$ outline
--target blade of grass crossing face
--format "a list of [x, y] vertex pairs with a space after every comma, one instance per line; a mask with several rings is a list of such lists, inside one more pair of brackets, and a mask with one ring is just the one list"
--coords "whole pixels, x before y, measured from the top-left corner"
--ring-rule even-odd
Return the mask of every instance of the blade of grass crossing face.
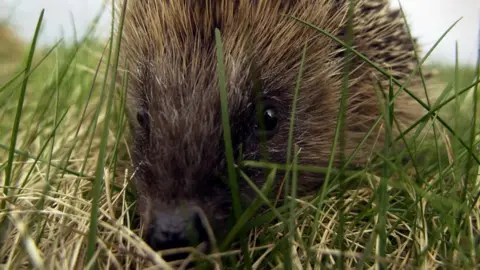
[[[30, 69], [33, 61], [33, 57], [35, 52], [37, 40], [39, 35], [40, 27], [42, 23], [45, 9], [42, 9], [37, 24], [27, 60], [26, 65], [25, 74], [18, 102], [16, 114], [12, 130], [12, 134], [10, 147], [8, 155], [8, 159], [7, 164], [5, 171], [4, 193], [8, 198], [8, 189], [12, 175], [13, 161], [14, 155], [14, 151], [16, 147], [17, 138], [19, 130], [19, 126], [22, 113], [24, 100], [25, 98], [27, 85], [29, 77]], [[6, 206], [6, 201], [2, 200], [0, 207], [0, 211], [4, 210]]]
[[[223, 47], [220, 30], [216, 27], [215, 31], [216, 49], [218, 76], [220, 91], [222, 124], [223, 128], [223, 136], [225, 148], [225, 152], [227, 161], [228, 178], [232, 199], [233, 209], [235, 221], [239, 219], [241, 214], [240, 195], [238, 187], [236, 171], [234, 163], [234, 157], [233, 150], [230, 127], [228, 108], [227, 89], [225, 68]], [[246, 237], [242, 237], [241, 246], [242, 251], [247, 269], [251, 269], [251, 260], [248, 251], [248, 245]]]
[[239, 171], [240, 175], [252, 188], [257, 194], [257, 197], [244, 212], [240, 217], [237, 222], [227, 235], [220, 249], [223, 250], [230, 244], [231, 244], [235, 237], [240, 231], [244, 225], [248, 222], [255, 212], [261, 205], [262, 201], [270, 207], [281, 221], [284, 217], [279, 213], [275, 211], [275, 209], [268, 199], [267, 197], [273, 186], [277, 171], [274, 167], [267, 176], [266, 181], [261, 190], [256, 186], [253, 182], [243, 171]]
[[[291, 166], [294, 131], [295, 122], [296, 114], [296, 109], [299, 91], [304, 70], [307, 47], [307, 43], [305, 43], [301, 58], [300, 69], [297, 78], [292, 107], [291, 111], [288, 142], [287, 147], [287, 159], [288, 169]], [[292, 250], [291, 249], [294, 243], [293, 239], [295, 232], [294, 216], [295, 210], [295, 197], [292, 197], [290, 204], [290, 215], [288, 221], [288, 231], [287, 236], [288, 234], [289, 243], [288, 247], [285, 251], [285, 269], [292, 269], [293, 265], [291, 259]], [[287, 199], [289, 195], [290, 179], [290, 169], [285, 173], [285, 199]], [[292, 195], [295, 195], [294, 187], [292, 185]]]
[[[285, 171], [285, 173], [291, 170], [290, 166], [285, 164], [281, 164], [272, 162], [267, 162], [251, 160], [244, 160], [241, 165], [245, 167], [257, 168], [264, 169], [269, 169], [269, 170], [273, 169]], [[327, 167], [323, 167], [310, 165], [297, 164], [298, 171], [304, 172], [308, 172], [320, 174], [326, 174], [329, 170]], [[344, 173], [345, 176], [357, 177], [360, 172], [351, 170], [345, 170]], [[335, 174], [339, 174], [339, 170], [334, 168], [330, 171]]]
[[96, 171], [96, 175], [93, 186], [93, 196], [89, 230], [86, 257], [86, 262], [90, 264], [95, 254], [95, 248], [97, 240], [97, 233], [99, 205], [104, 175], [106, 151], [109, 131], [109, 122], [111, 115], [111, 110], [116, 84], [115, 85], [118, 67], [122, 36], [122, 32], [126, 9], [128, 0], [124, 0], [120, 21], [114, 61], [114, 67], [112, 75], [110, 88], [106, 106], [106, 110], [104, 123], [102, 132], [101, 143], [99, 151]]
[[223, 45], [221, 39], [221, 35], [219, 29], [215, 29], [215, 33], [217, 52], [217, 57], [218, 71], [220, 92], [223, 132], [225, 147], [226, 157], [228, 165], [228, 175], [232, 196], [234, 215], [237, 220], [240, 215], [241, 208], [239, 200], [239, 195], [235, 169], [234, 164], [234, 159], [232, 142], [231, 138], [228, 108], [226, 78], [224, 60]]

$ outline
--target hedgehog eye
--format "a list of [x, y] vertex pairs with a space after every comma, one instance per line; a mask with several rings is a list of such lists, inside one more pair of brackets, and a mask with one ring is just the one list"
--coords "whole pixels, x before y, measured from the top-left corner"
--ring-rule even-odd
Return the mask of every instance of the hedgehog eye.
[[[267, 139], [269, 139], [277, 132], [278, 126], [278, 122], [277, 112], [274, 106], [268, 106], [264, 108], [262, 116], [263, 120], [264, 128], [264, 135], [265, 133]], [[258, 128], [261, 129], [260, 125]]]
[[269, 131], [273, 131], [276, 129], [278, 121], [276, 114], [276, 110], [273, 108], [269, 108], [265, 109], [263, 114], [264, 116], [264, 122], [266, 131], [271, 132]]
[[146, 132], [148, 133], [149, 131], [149, 117], [147, 112], [145, 108], [141, 108], [137, 113], [137, 120], [141, 127], [143, 127]]

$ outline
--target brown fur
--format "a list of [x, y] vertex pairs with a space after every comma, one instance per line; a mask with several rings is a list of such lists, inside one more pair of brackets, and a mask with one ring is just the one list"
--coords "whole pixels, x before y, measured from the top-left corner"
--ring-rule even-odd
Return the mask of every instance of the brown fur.
[[[259, 144], [254, 134], [255, 116], [249, 53], [253, 53], [253, 58], [259, 69], [263, 97], [276, 105], [280, 121], [278, 133], [267, 143], [272, 162], [285, 163], [291, 106], [304, 43], [308, 42], [305, 68], [298, 99], [293, 140], [300, 148], [299, 163], [326, 166], [329, 158], [337, 120], [343, 76], [344, 51], [338, 43], [308, 27], [287, 17], [283, 13], [300, 18], [342, 38], [348, 19], [348, 0], [235, 0], [129, 0], [123, 32], [122, 56], [126, 61], [130, 76], [128, 107], [130, 111], [134, 143], [132, 149], [136, 169], [135, 182], [138, 193], [139, 213], [147, 224], [153, 210], [177, 207], [186, 201], [201, 207], [216, 230], [225, 229], [225, 220], [230, 211], [231, 196], [227, 185], [216, 177], [217, 172], [226, 173], [226, 166], [222, 133], [214, 28], [220, 27], [224, 46], [229, 110], [235, 147], [242, 143], [244, 159], [260, 159]], [[416, 66], [414, 51], [400, 13], [389, 8], [386, 0], [359, 0], [355, 9], [354, 24], [354, 44], [356, 49], [393, 74], [399, 81], [404, 81]], [[357, 57], [352, 61], [347, 116], [346, 152], [347, 156], [356, 148], [380, 113], [375, 87], [378, 81], [386, 89], [390, 81]], [[424, 113], [419, 105], [406, 94], [401, 94], [396, 101], [396, 117], [404, 129]], [[374, 147], [382, 147], [384, 128], [377, 128], [353, 161], [353, 165], [365, 165]], [[299, 179], [300, 191], [314, 192], [321, 183], [321, 176], [306, 174]], [[137, 120], [138, 110], [147, 112], [148, 131]], [[255, 194], [240, 180], [242, 195], [252, 198]], [[260, 186], [263, 180], [261, 171], [250, 171], [250, 175]], [[422, 96], [422, 92], [417, 90], [416, 95]]]

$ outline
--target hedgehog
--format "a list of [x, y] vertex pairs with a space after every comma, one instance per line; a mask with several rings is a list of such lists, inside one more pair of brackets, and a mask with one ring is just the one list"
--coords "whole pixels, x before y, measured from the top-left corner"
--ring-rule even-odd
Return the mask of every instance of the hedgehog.
[[[344, 152], [347, 157], [357, 151], [350, 164], [355, 167], [367, 165], [373, 152], [384, 146], [385, 125], [373, 126], [381, 113], [382, 99], [379, 90], [385, 94], [393, 78], [403, 82], [409, 80], [409, 90], [422, 97], [418, 79], [409, 79], [418, 62], [415, 51], [418, 47], [416, 40], [411, 38], [401, 12], [390, 7], [387, 0], [356, 0], [352, 7], [349, 0], [129, 0], [125, 10], [121, 56], [129, 76], [127, 107], [130, 124], [132, 163], [135, 169], [133, 181], [137, 194], [137, 208], [142, 224], [142, 234], [146, 242], [155, 250], [192, 246], [191, 233], [195, 233], [197, 242], [209, 242], [208, 225], [218, 238], [229, 231], [229, 218], [232, 213], [232, 192], [227, 181], [227, 159], [222, 122], [220, 89], [215, 28], [221, 33], [226, 80], [228, 112], [231, 134], [231, 143], [235, 160], [261, 160], [281, 164], [286, 164], [292, 111], [299, 72], [303, 70], [298, 92], [292, 136], [294, 144], [298, 146], [298, 164], [328, 167], [336, 130], [341, 101], [347, 50], [338, 40], [346, 42], [350, 28], [352, 35], [351, 46], [391, 75], [387, 77], [356, 54], [350, 53], [348, 76], [348, 93], [345, 113]], [[399, 126], [391, 131], [397, 136], [427, 111], [403, 90], [395, 99], [395, 116]], [[316, 193], [324, 182], [324, 175], [298, 172], [298, 195], [302, 196]], [[242, 202], [251, 202], [257, 194], [245, 181], [237, 180]], [[249, 167], [245, 172], [259, 188], [264, 184], [266, 171]], [[305, 21], [335, 36], [338, 41], [299, 21]], [[333, 166], [341, 166], [340, 150], [334, 153]], [[277, 193], [281, 188], [282, 176], [273, 183]], [[374, 131], [365, 138], [372, 127]], [[263, 148], [268, 156], [262, 156]]]

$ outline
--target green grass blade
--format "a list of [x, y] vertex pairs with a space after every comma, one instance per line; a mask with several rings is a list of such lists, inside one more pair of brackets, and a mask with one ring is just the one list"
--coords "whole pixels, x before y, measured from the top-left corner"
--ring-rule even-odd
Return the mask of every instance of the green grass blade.
[[250, 219], [258, 208], [261, 206], [262, 202], [266, 204], [272, 208], [275, 213], [277, 213], [279, 218], [281, 219], [283, 218], [281, 214], [275, 211], [275, 209], [269, 201], [267, 197], [273, 186], [276, 175], [277, 169], [272, 169], [268, 175], [267, 180], [261, 190], [257, 187], [249, 177], [242, 171], [239, 172], [242, 177], [252, 188], [256, 192], [258, 197], [253, 201], [240, 217], [236, 223], [229, 232], [225, 238], [220, 249], [223, 250], [227, 248], [232, 242], [237, 234], [241, 231], [243, 227]]
[[[294, 90], [294, 94], [292, 107], [290, 115], [290, 120], [289, 133], [287, 147], [287, 154], [286, 161], [289, 167], [291, 166], [292, 160], [295, 121], [296, 115], [298, 96], [303, 75], [305, 66], [306, 54], [308, 46], [305, 44], [303, 49], [299, 71], [297, 77], [296, 85]], [[289, 204], [290, 206], [290, 214], [286, 228], [289, 230], [287, 232], [289, 245], [288, 248], [284, 251], [285, 261], [285, 269], [292, 269], [293, 266], [291, 260], [291, 256], [292, 252], [291, 248], [293, 245], [293, 238], [295, 234], [295, 223], [294, 223], [296, 191], [293, 185], [291, 187], [291, 191], [289, 190], [290, 186], [290, 170], [288, 170], [285, 175], [285, 199], [287, 199], [290, 192], [295, 196], [291, 200]]]
[[113, 97], [115, 92], [118, 64], [119, 66], [119, 57], [121, 45], [123, 24], [124, 22], [126, 9], [128, 0], [124, 0], [123, 7], [120, 19], [119, 29], [117, 39], [117, 44], [114, 61], [114, 68], [108, 97], [106, 107], [106, 111], [100, 147], [98, 156], [98, 160], [96, 172], [96, 175], [93, 186], [93, 197], [91, 214], [87, 248], [86, 256], [87, 264], [92, 260], [95, 253], [95, 248], [97, 240], [97, 233], [99, 204], [103, 183], [106, 151], [109, 131], [109, 122], [111, 115], [111, 109], [113, 101]]
[[[39, 35], [40, 27], [42, 23], [45, 9], [42, 9], [37, 24], [27, 60], [24, 79], [21, 90], [20, 95], [18, 102], [16, 114], [13, 127], [12, 132], [11, 142], [8, 155], [8, 161], [5, 172], [4, 193], [8, 198], [8, 189], [12, 175], [14, 152], [16, 145], [19, 128], [26, 92], [30, 69], [32, 64], [33, 58], [35, 52], [37, 40]], [[4, 209], [6, 205], [6, 201], [2, 200], [0, 211]]]
[[230, 126], [228, 109], [227, 90], [225, 68], [223, 50], [223, 45], [221, 39], [221, 35], [219, 29], [215, 29], [215, 34], [217, 50], [217, 60], [219, 80], [220, 93], [221, 103], [222, 123], [226, 157], [228, 166], [228, 177], [232, 195], [233, 209], [235, 218], [238, 219], [240, 216], [241, 208], [239, 200], [240, 195], [238, 190], [238, 186], [236, 172], [234, 162], [234, 158]]
[[[220, 30], [216, 27], [215, 32], [216, 48], [217, 48], [216, 52], [217, 60], [220, 92], [223, 135], [227, 162], [228, 180], [232, 197], [233, 211], [236, 222], [239, 219], [242, 211], [240, 201], [240, 195], [238, 187], [236, 171], [234, 161], [234, 156], [232, 143], [230, 126], [228, 108], [227, 89], [225, 68], [223, 47]], [[242, 239], [241, 243], [242, 247], [242, 251], [247, 269], [251, 269], [251, 263], [246, 240]]]

